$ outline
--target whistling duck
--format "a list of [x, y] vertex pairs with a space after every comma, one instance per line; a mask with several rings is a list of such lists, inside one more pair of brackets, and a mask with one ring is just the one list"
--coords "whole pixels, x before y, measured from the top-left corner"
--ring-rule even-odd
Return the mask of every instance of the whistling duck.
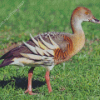
[[74, 55], [81, 50], [84, 45], [85, 41], [85, 37], [84, 32], [81, 25], [82, 22], [85, 21], [96, 23], [99, 23], [100, 25], [100, 21], [95, 18], [92, 14], [90, 10], [84, 7], [77, 7], [73, 12], [71, 18], [71, 25], [73, 33], [74, 34], [54, 32], [50, 32], [39, 35], [35, 37], [32, 37], [31, 33], [30, 35], [31, 39], [29, 41], [25, 42], [23, 42], [23, 44], [11, 50], [7, 53], [3, 55], [0, 59], [4, 59], [4, 60], [0, 66], [1, 67], [3, 67], [7, 65], [13, 65], [11, 64], [22, 66], [26, 65], [30, 65], [31, 67], [28, 73], [28, 86], [26, 91], [24, 92], [26, 93], [30, 93], [28, 94], [33, 95], [36, 94], [32, 92], [32, 79], [33, 71], [35, 67], [35, 66], [40, 65], [46, 68], [47, 70], [45, 76], [46, 81], [49, 93], [52, 91], [52, 87], [51, 89], [49, 74], [53, 67], [58, 64], [68, 60], [69, 59]]

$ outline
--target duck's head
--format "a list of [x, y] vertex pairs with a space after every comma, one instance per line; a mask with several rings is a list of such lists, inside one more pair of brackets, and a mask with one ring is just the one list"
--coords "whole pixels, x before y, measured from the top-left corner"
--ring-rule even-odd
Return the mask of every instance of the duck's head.
[[71, 21], [73, 19], [75, 23], [75, 20], [77, 20], [81, 22], [86, 21], [92, 22], [95, 23], [99, 23], [100, 25], [100, 21], [94, 17], [90, 10], [84, 7], [78, 7], [73, 11]]

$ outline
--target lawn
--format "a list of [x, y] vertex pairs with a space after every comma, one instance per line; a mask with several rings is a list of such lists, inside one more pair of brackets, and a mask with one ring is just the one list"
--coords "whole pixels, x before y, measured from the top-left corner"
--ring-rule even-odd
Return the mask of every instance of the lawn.
[[[86, 42], [85, 45], [82, 50], [68, 61], [64, 63], [55, 66], [51, 72], [50, 75], [51, 87], [52, 85], [53, 92], [49, 94], [47, 89], [47, 85], [46, 85], [44, 76], [45, 76], [46, 69], [41, 67], [39, 67], [35, 68], [33, 78], [33, 91], [39, 94], [37, 95], [32, 96], [28, 94], [24, 94], [25, 89], [26, 91], [27, 85], [28, 71], [30, 67], [28, 66], [23, 67], [17, 66], [7, 66], [3, 68], [0, 69], [0, 100], [100, 100], [100, 24], [96, 24], [88, 22], [84, 22], [82, 25], [85, 33], [86, 38]], [[42, 33], [49, 32], [65, 32], [72, 33], [70, 25], [70, 19], [72, 12], [75, 8], [79, 6], [83, 6], [89, 8], [92, 12], [95, 17], [100, 20], [100, 0], [88, 0], [90, 1], [84, 0], [32, 0], [1, 0], [0, 3], [0, 56], [1, 56], [6, 52], [12, 48], [22, 43], [22, 41], [26, 41], [30, 39], [29, 35], [30, 33], [34, 36], [35, 36]], [[1, 60], [0, 63], [2, 62]]]

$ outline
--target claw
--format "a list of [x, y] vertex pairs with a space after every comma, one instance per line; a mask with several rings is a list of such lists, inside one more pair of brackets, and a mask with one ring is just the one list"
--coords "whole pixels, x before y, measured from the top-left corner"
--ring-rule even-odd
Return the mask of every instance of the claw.
[[33, 93], [31, 90], [30, 92], [28, 88], [24, 93], [29, 93], [29, 95], [37, 95], [37, 93]]

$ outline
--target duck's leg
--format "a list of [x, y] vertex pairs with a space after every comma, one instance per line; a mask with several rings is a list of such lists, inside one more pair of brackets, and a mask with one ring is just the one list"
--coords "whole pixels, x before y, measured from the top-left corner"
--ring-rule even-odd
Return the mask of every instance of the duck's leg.
[[27, 91], [26, 89], [25, 93], [29, 93], [31, 95], [36, 95], [36, 93], [33, 93], [32, 90], [32, 78], [34, 67], [30, 68], [30, 69], [28, 73], [28, 82]]
[[45, 78], [47, 85], [49, 94], [51, 91], [52, 93], [52, 89], [50, 83], [50, 76], [49, 78], [50, 71], [46, 71]]

